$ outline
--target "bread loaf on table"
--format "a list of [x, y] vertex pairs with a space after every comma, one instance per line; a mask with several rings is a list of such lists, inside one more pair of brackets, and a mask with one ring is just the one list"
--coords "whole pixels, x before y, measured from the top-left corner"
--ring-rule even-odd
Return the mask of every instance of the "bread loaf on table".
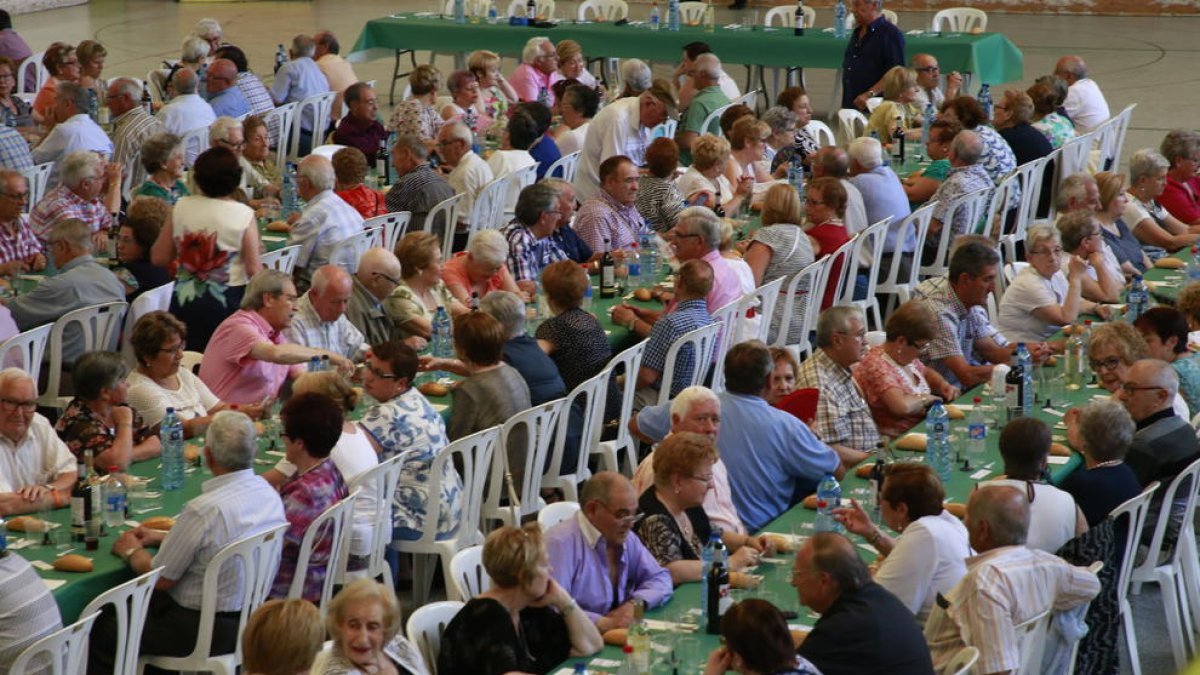
[[84, 573], [93, 571], [93, 562], [91, 558], [76, 554], [69, 554], [59, 557], [53, 564], [54, 569], [65, 572]]

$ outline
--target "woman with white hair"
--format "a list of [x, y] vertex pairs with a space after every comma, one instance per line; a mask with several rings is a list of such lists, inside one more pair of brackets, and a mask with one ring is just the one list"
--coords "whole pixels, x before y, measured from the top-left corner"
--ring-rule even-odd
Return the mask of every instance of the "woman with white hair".
[[625, 59], [621, 64], [619, 70], [623, 87], [617, 98], [635, 97], [650, 89], [652, 82], [652, 72], [648, 64], [640, 59]]
[[1129, 174], [1130, 186], [1127, 191], [1129, 202], [1126, 206], [1123, 219], [1143, 245], [1157, 246], [1173, 252], [1196, 243], [1200, 238], [1200, 226], [1190, 227], [1170, 214], [1157, 201], [1164, 191], [1170, 163], [1159, 153], [1148, 147], [1135, 152], [1129, 159]]
[[1067, 476], [1061, 483], [1061, 488], [1073, 496], [1084, 515], [1089, 527], [1096, 527], [1117, 506], [1139, 494], [1142, 490], [1136, 475], [1124, 461], [1125, 455], [1133, 440], [1135, 425], [1128, 412], [1120, 402], [1111, 400], [1095, 400], [1080, 410], [1077, 423], [1068, 425], [1068, 441], [1084, 457], [1084, 465]]
[[1062, 269], [1063, 249], [1058, 232], [1049, 224], [1030, 227], [1026, 236], [1026, 256], [1030, 264], [1014, 278], [1005, 293], [1000, 305], [997, 327], [1010, 342], [1038, 343], [1044, 341], [1063, 326], [1072, 323], [1083, 313], [1096, 313], [1107, 319], [1110, 314], [1110, 308], [1082, 298], [1082, 278], [1085, 274], [1086, 263], [1077, 256], [1070, 256], [1065, 274]]
[[164, 132], [150, 137], [144, 141], [141, 151], [141, 162], [146, 172], [147, 179], [132, 191], [132, 197], [145, 196], [157, 198], [173, 206], [180, 198], [189, 195], [188, 188], [182, 180], [184, 165], [182, 139], [174, 134]]
[[464, 305], [475, 308], [479, 300], [492, 291], [503, 290], [515, 293], [522, 297], [527, 297], [516, 284], [506, 265], [509, 251], [507, 241], [498, 230], [486, 229], [477, 231], [471, 235], [465, 251], [455, 255], [444, 265], [442, 277], [451, 295]]
[[184, 38], [181, 47], [181, 55], [179, 61], [168, 70], [165, 78], [164, 87], [169, 98], [174, 98], [176, 92], [174, 86], [174, 77], [182, 68], [187, 68], [198, 74], [202, 64], [206, 62], [211, 52], [211, 47], [205, 39], [191, 35]]

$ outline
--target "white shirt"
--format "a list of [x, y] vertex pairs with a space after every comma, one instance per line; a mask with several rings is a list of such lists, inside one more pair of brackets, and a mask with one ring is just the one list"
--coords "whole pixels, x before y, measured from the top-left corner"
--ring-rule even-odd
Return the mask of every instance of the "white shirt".
[[726, 72], [722, 70], [719, 78], [718, 85], [721, 89], [723, 94], [731, 101], [733, 101], [741, 96], [741, 92], [733, 78]]
[[113, 154], [114, 146], [103, 130], [87, 114], [79, 113], [58, 124], [54, 128], [31, 153], [32, 159], [35, 164], [55, 162], [49, 185], [57, 184], [58, 164], [68, 153], [79, 151], [94, 151], [108, 158]]
[[[1074, 499], [1070, 494], [1051, 485], [1040, 483], [1033, 483], [1034, 497], [1030, 505], [1030, 524], [1026, 543], [1028, 547], [1055, 554], [1065, 543], [1075, 537], [1077, 518], [1077, 507]], [[1014, 487], [1026, 495], [1028, 482], [1021, 480], [1003, 479], [984, 482], [980, 485], [997, 485]]]
[[1132, 193], [1126, 191], [1127, 204], [1121, 217], [1132, 232], [1136, 233], [1138, 226], [1147, 219], [1156, 224], [1163, 220], [1168, 214], [1164, 207], [1155, 200], [1148, 203], [1143, 202]]
[[157, 117], [168, 132], [181, 136], [196, 129], [209, 126], [216, 120], [216, 116], [208, 102], [196, 94], [186, 94], [175, 97], [158, 112]]
[[[1102, 247], [1101, 252], [1104, 260], [1103, 265], [1110, 276], [1123, 282], [1124, 276], [1119, 262], [1106, 242], [1102, 242]], [[1098, 281], [1098, 273], [1095, 267], [1088, 261], [1084, 260], [1086, 266], [1085, 274], [1094, 281]], [[1069, 271], [1071, 255], [1064, 255], [1062, 258], [1061, 269], [1064, 275]]]
[[1061, 327], [1050, 324], [1033, 315], [1034, 310], [1043, 307], [1063, 304], [1068, 288], [1067, 278], [1060, 270], [1048, 280], [1030, 266], [1021, 271], [1006, 290], [1000, 304], [996, 328], [1011, 342], [1041, 342], [1048, 338]]
[[[476, 196], [485, 185], [495, 178], [490, 165], [472, 151], [468, 151], [459, 161], [447, 177], [447, 181], [456, 193], [464, 195], [460, 203], [460, 222], [470, 224], [470, 215]], [[488, 224], [493, 227], [499, 224]]]
[[1064, 103], [1064, 107], [1068, 115], [1075, 126], [1076, 133], [1082, 135], [1090, 132], [1110, 117], [1110, 110], [1106, 100], [1095, 81], [1089, 78], [1084, 78], [1069, 87], [1067, 97]]
[[309, 273], [330, 262], [345, 262], [332, 260], [333, 251], [337, 244], [349, 237], [363, 231], [363, 219], [361, 214], [330, 189], [316, 195], [310, 200], [299, 218], [293, 226], [288, 238], [288, 245], [300, 245], [301, 249], [297, 257], [296, 267]]
[[869, 225], [864, 201], [861, 192], [850, 180], [843, 178], [839, 180], [847, 193], [847, 200], [845, 214], [843, 222], [848, 234], [852, 236], [866, 229]]
[[638, 166], [643, 166], [646, 148], [653, 139], [651, 129], [643, 127], [640, 121], [640, 97], [626, 97], [609, 104], [594, 117], [588, 128], [579, 161], [574, 186], [577, 200], [581, 203], [593, 198], [599, 189], [599, 166], [605, 159], [617, 155], [626, 155]]
[[211, 409], [217, 406], [220, 402], [205, 383], [189, 370], [181, 367], [176, 374], [181, 386], [176, 390], [171, 390], [161, 386], [148, 377], [136, 371], [130, 373], [126, 380], [129, 386], [126, 397], [127, 401], [142, 417], [146, 425], [152, 427], [160, 423], [165, 416], [167, 406], [173, 408], [182, 421], [206, 416]]
[[[215, 477], [204, 482], [201, 494], [190, 500], [176, 519], [176, 524], [166, 536], [152, 562], [152, 567], [164, 567], [162, 577], [177, 582], [168, 592], [182, 607], [199, 611], [204, 595], [203, 581], [207, 566], [212, 557], [228, 544], [279, 525], [287, 524], [281, 499], [273, 487], [249, 468]], [[240, 610], [243, 578], [240, 566], [228, 565], [221, 571], [216, 592], [216, 610], [226, 612]]]
[[24, 436], [19, 443], [14, 443], [6, 436], [0, 433], [0, 493], [12, 493], [26, 486], [43, 485], [53, 481], [63, 474], [75, 471], [75, 459], [46, 418], [39, 414], [35, 413]]
[[[486, 162], [495, 178], [500, 178], [514, 173], [524, 168], [537, 164], [527, 150], [496, 150]], [[505, 204], [505, 211], [510, 213], [514, 210], [521, 188], [517, 182], [513, 181], [510, 185]]]
[[585, 139], [591, 122], [589, 121], [574, 129], [568, 130], [559, 136], [555, 138], [555, 142], [559, 149], [562, 156], [568, 155], [574, 152], [582, 150]]
[[937, 594], [949, 592], [966, 573], [965, 558], [971, 555], [967, 530], [961, 521], [946, 510], [939, 515], [922, 517], [909, 524], [895, 541], [895, 546], [878, 568], [874, 580], [892, 593], [916, 615], [919, 625], [925, 623]]
[[[733, 188], [723, 173], [718, 175], [715, 182], [702, 174], [692, 165], [675, 183], [685, 199], [690, 199], [699, 192], [707, 191], [719, 196], [722, 204], [726, 203], [733, 198]], [[711, 208], [712, 204], [706, 204]]]

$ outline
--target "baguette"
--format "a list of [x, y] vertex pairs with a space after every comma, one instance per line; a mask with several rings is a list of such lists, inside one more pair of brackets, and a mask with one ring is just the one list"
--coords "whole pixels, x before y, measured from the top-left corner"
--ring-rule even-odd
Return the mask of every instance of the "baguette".
[[897, 440], [894, 445], [897, 449], [916, 452], [925, 452], [927, 445], [927, 435], [923, 433], [909, 433]]
[[804, 498], [803, 503], [804, 508], [811, 510], [816, 510], [818, 507], [818, 500], [817, 495], [813, 494]]
[[1185, 261], [1181, 259], [1172, 257], [1163, 257], [1154, 262], [1154, 267], [1164, 269], [1183, 269], [1186, 265]]
[[447, 386], [437, 382], [426, 382], [419, 385], [418, 388], [421, 393], [427, 396], [441, 397], [449, 394], [449, 389]]
[[758, 587], [761, 581], [761, 577], [741, 572], [730, 572], [730, 584], [731, 588], [740, 589], [754, 589]]
[[604, 633], [602, 637], [605, 644], [622, 647], [626, 644], [627, 636], [627, 629], [623, 628], [614, 628]]
[[875, 465], [874, 461], [869, 463], [861, 464], [855, 470], [856, 476], [863, 479], [868, 479]]
[[76, 554], [69, 554], [60, 557], [53, 564], [54, 569], [63, 572], [86, 573], [93, 571], [93, 562], [91, 558]]
[[953, 404], [945, 404], [944, 407], [950, 420], [961, 420], [965, 419], [965, 413], [957, 406]]
[[175, 519], [168, 516], [153, 516], [142, 521], [141, 525], [146, 528], [164, 532], [169, 532], [173, 527], [175, 523]]
[[774, 533], [767, 533], [766, 536], [769, 543], [778, 552], [793, 552], [795, 549], [794, 540], [785, 535]]
[[7, 521], [6, 526], [9, 531], [18, 532], [42, 532], [46, 531], [48, 523], [34, 516], [18, 516]]

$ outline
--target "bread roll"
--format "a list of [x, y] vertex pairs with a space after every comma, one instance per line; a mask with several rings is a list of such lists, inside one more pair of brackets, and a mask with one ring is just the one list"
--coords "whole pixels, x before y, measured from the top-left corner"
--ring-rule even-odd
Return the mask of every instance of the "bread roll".
[[170, 531], [175, 523], [175, 519], [168, 516], [154, 516], [149, 518], [144, 519], [141, 524], [144, 528], [166, 532]]
[[186, 462], [194, 462], [202, 453], [202, 448], [194, 445], [184, 445], [184, 457]]
[[895, 444], [896, 449], [918, 452], [925, 452], [927, 444], [927, 436], [923, 433], [909, 433], [897, 440]]
[[776, 533], [767, 533], [765, 536], [770, 544], [778, 552], [784, 553], [791, 552], [795, 550], [794, 540], [788, 536]]
[[965, 518], [966, 512], [966, 505], [961, 503], [944, 503], [944, 509], [961, 520]]
[[1053, 355], [1047, 357], [1043, 364], [1043, 365], [1053, 367], [1057, 365], [1057, 357]]
[[91, 558], [76, 554], [70, 554], [59, 557], [54, 563], [53, 566], [55, 570], [66, 572], [85, 573], [93, 571], [93, 562]]
[[855, 473], [858, 478], [869, 479], [871, 473], [874, 468], [875, 464], [873, 461], [868, 463], [862, 464], [855, 469]]
[[646, 288], [639, 288], [634, 291], [634, 299], [641, 301], [650, 301], [652, 298], [652, 294], [650, 290]]
[[427, 396], [439, 397], [448, 395], [449, 389], [447, 386], [440, 383], [431, 381], [420, 384], [418, 388], [421, 393]]
[[291, 226], [287, 223], [283, 221], [272, 221], [266, 225], [266, 229], [271, 232], [290, 232]]
[[818, 499], [816, 494], [812, 494], [804, 498], [803, 503], [804, 508], [812, 510], [816, 510], [818, 507]]
[[8, 530], [14, 532], [40, 532], [45, 531], [45, 522], [33, 516], [18, 516], [6, 521], [5, 524]]
[[945, 404], [944, 407], [950, 420], [961, 420], [965, 419], [965, 413], [957, 406], [953, 404]]
[[627, 629], [623, 628], [614, 628], [604, 633], [602, 637], [605, 644], [622, 647], [626, 644], [627, 636]]
[[753, 589], [758, 587], [761, 581], [761, 577], [751, 574], [740, 572], [730, 572], [730, 587], [738, 589]]
[[1172, 257], [1163, 257], [1154, 262], [1154, 267], [1164, 269], [1183, 269], [1186, 265], [1185, 261], [1181, 259]]
[[1070, 448], [1064, 444], [1056, 442], [1052, 442], [1048, 453], [1053, 456], [1058, 456], [1067, 457], [1071, 456], [1072, 452]]

